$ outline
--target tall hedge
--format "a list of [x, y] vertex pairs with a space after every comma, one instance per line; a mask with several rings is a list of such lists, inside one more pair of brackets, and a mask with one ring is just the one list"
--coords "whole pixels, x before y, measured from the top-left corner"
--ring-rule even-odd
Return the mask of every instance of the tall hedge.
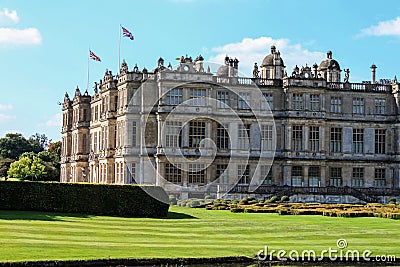
[[[168, 197], [166, 193], [162, 188], [157, 186], [135, 185], [88, 184], [84, 183], [31, 182], [24, 182], [0, 181], [0, 210], [22, 210], [73, 213], [78, 213], [104, 215], [150, 217], [166, 217], [168, 212]], [[146, 191], [166, 201], [162, 202], [150, 196]]]

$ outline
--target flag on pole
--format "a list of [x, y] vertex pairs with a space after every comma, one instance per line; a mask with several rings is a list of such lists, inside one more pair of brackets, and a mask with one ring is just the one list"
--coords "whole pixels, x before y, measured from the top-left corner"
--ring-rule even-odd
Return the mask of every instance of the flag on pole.
[[133, 35], [130, 31], [125, 28], [121, 26], [123, 34], [124, 37], [128, 37], [130, 40], [134, 40], [134, 36]]
[[97, 56], [90, 50], [89, 49], [90, 53], [90, 58], [96, 61], [102, 62], [101, 61], [100, 57]]

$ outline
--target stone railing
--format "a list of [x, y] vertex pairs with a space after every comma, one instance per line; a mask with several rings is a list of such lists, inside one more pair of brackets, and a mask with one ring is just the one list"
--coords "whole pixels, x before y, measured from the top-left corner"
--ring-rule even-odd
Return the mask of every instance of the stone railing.
[[328, 88], [332, 89], [347, 90], [364, 91], [385, 92], [386, 92], [390, 93], [392, 90], [392, 86], [387, 84], [378, 84], [358, 83], [350, 83], [332, 82], [328, 82], [327, 85]]
[[377, 196], [391, 196], [400, 195], [400, 189], [384, 188], [354, 188], [346, 186], [340, 187], [329, 186], [325, 187], [306, 187], [284, 186], [266, 186], [262, 185], [255, 190], [254, 192], [250, 192], [248, 185], [238, 185], [230, 190], [230, 193], [240, 193], [247, 194], [245, 193], [258, 194], [268, 194], [272, 195], [281, 196], [285, 195], [288, 196], [298, 194], [335, 195], [350, 195], [367, 202], [378, 202]]
[[226, 77], [214, 76], [213, 78], [213, 82], [220, 84], [242, 85], [248, 85], [269, 86], [282, 86], [282, 80], [280, 79], [270, 79], [258, 78], [238, 77]]

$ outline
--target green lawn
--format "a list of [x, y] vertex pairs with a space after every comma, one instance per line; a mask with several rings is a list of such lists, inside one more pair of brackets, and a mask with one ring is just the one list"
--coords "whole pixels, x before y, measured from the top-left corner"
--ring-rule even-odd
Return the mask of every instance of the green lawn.
[[271, 249], [297, 250], [312, 249], [316, 251], [332, 248], [336, 249], [336, 240], [344, 237], [348, 243], [348, 249], [370, 250], [376, 255], [388, 254], [400, 256], [400, 221], [378, 218], [337, 218], [318, 216], [281, 216], [274, 214], [232, 213], [228, 211], [208, 211], [204, 209], [195, 209], [176, 207], [171, 207], [168, 219], [129, 218], [29, 212], [0, 211], [0, 261], [44, 260], [49, 259], [79, 259], [110, 258], [199, 257], [234, 256], [241, 255], [252, 256], [266, 245]]

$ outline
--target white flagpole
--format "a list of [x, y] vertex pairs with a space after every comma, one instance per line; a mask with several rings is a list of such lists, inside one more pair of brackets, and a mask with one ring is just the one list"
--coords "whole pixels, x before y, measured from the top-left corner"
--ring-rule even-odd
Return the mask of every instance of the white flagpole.
[[89, 50], [88, 62], [87, 73], [87, 80], [86, 91], [88, 91], [89, 81], [90, 66], [90, 47]]
[[121, 72], [120, 71], [120, 51], [121, 35], [121, 27], [122, 27], [120, 23], [119, 31], [119, 35], [118, 50], [118, 64], [117, 73]]

